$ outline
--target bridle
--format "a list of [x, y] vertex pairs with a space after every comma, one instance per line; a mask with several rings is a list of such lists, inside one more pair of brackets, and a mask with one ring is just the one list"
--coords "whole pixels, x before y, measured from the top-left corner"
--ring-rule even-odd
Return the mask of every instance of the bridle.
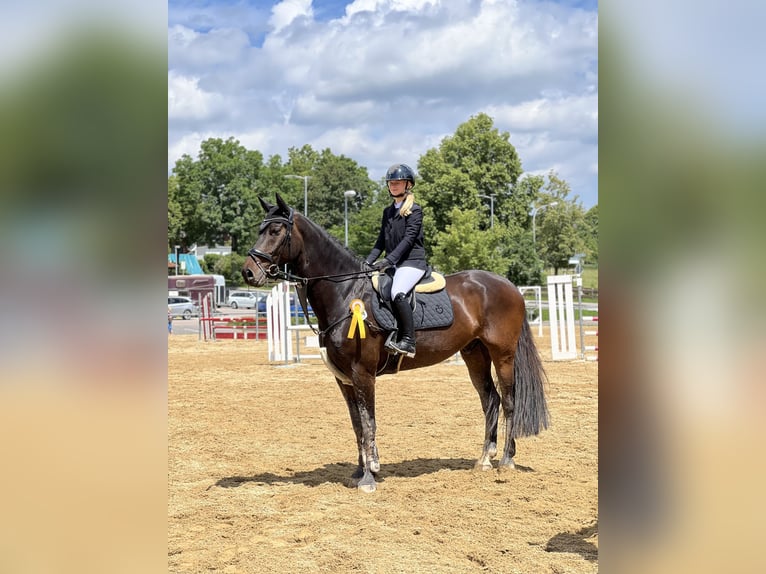
[[[271, 279], [282, 279], [290, 281], [299, 281], [305, 283], [307, 279], [295, 276], [288, 272], [280, 270], [278, 266], [274, 261], [276, 256], [282, 251], [286, 244], [289, 252], [291, 247], [291, 241], [294, 218], [294, 212], [291, 207], [287, 216], [279, 216], [277, 215], [267, 216], [262, 222], [259, 229], [259, 234], [263, 234], [270, 224], [276, 222], [283, 223], [287, 231], [280, 242], [271, 254], [264, 252], [253, 247], [248, 252], [248, 256], [252, 258], [256, 265], [265, 275]], [[268, 267], [264, 268], [261, 263], [262, 259], [269, 263]]]
[[[258, 268], [270, 279], [281, 279], [298, 283], [305, 286], [312, 280], [323, 280], [346, 279], [371, 275], [374, 270], [364, 270], [331, 275], [325, 275], [309, 277], [303, 277], [295, 275], [287, 271], [280, 270], [278, 265], [274, 261], [279, 253], [280, 255], [286, 244], [289, 254], [291, 247], [291, 242], [294, 219], [294, 210], [290, 208], [287, 216], [276, 215], [268, 216], [262, 221], [259, 230], [259, 234], [263, 233], [271, 223], [277, 222], [285, 225], [287, 231], [280, 242], [271, 254], [264, 252], [253, 247], [248, 252], [248, 256], [252, 258]], [[261, 259], [266, 261], [270, 264], [265, 268], [261, 263]]]
[[[343, 278], [348, 279], [372, 274], [372, 270], [365, 270], [332, 275], [328, 275], [309, 277], [301, 277], [293, 274], [286, 270], [280, 270], [275, 260], [286, 246], [290, 254], [292, 233], [294, 221], [294, 210], [290, 208], [287, 216], [277, 215], [267, 216], [262, 222], [259, 229], [259, 236], [274, 222], [285, 224], [286, 232], [277, 246], [272, 253], [267, 253], [253, 247], [248, 251], [248, 255], [265, 275], [271, 279], [281, 279], [297, 283], [301, 286], [297, 290], [299, 300], [303, 309], [304, 316], [308, 317], [307, 305], [306, 288], [310, 280], [333, 280]], [[323, 331], [318, 331], [309, 323], [313, 331], [321, 336], [351, 315], [351, 311], [336, 321]], [[260, 260], [266, 260], [269, 264], [265, 269]]]

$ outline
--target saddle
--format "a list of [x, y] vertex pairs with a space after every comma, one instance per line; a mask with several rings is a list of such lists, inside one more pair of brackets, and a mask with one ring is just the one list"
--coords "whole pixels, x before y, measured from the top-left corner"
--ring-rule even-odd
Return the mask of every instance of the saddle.
[[[434, 271], [429, 267], [427, 272], [409, 295], [409, 299], [413, 309], [414, 329], [419, 330], [450, 326], [454, 319], [452, 304], [445, 287], [446, 283], [444, 276]], [[397, 325], [391, 306], [391, 288], [393, 280], [394, 268], [389, 268], [383, 273], [372, 274], [372, 286], [378, 297], [373, 297], [373, 315], [381, 328], [388, 331], [396, 331]]]

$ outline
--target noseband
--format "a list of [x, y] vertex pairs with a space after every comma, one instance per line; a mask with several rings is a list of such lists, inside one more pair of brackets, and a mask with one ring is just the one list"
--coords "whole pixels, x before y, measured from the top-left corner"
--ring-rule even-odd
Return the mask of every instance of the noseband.
[[[259, 234], [261, 234], [268, 228], [271, 223], [278, 222], [284, 224], [287, 231], [278, 245], [271, 254], [259, 250], [254, 247], [248, 251], [248, 256], [252, 258], [260, 270], [268, 277], [272, 279], [279, 278], [285, 278], [286, 274], [280, 270], [274, 260], [283, 249], [286, 243], [289, 253], [291, 242], [291, 237], [294, 220], [294, 213], [291, 207], [287, 216], [267, 216], [260, 225]], [[267, 261], [271, 264], [265, 269], [261, 264], [260, 259]]]

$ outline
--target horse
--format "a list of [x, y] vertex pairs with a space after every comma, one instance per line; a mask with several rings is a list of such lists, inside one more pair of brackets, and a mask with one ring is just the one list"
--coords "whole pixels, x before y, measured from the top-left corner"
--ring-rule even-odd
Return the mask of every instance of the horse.
[[[321, 350], [347, 405], [357, 442], [358, 459], [349, 484], [364, 492], [375, 492], [380, 465], [376, 441], [375, 388], [376, 378], [390, 359], [385, 349], [385, 334], [370, 313], [366, 318], [350, 309], [361, 300], [366, 309], [371, 309], [374, 292], [370, 276], [375, 273], [358, 257], [325, 230], [287, 205], [280, 195], [276, 194], [276, 206], [258, 198], [266, 214], [260, 226], [259, 235], [242, 268], [242, 275], [247, 284], [258, 287], [278, 278], [296, 281], [304, 309], [306, 298], [313, 309], [319, 329]], [[484, 270], [467, 270], [445, 276], [446, 289], [453, 308], [453, 321], [448, 327], [420, 330], [416, 333], [416, 355], [412, 358], [400, 357], [399, 369], [405, 371], [437, 364], [460, 352], [479, 397], [485, 420], [485, 437], [481, 455], [475, 464], [477, 470], [493, 470], [492, 460], [497, 454], [498, 417], [500, 403], [505, 417], [504, 450], [497, 469], [501, 471], [515, 468], [516, 438], [538, 434], [550, 424], [545, 392], [547, 378], [527, 320], [524, 298], [516, 286], [504, 277]], [[361, 329], [349, 338], [352, 322], [364, 319], [364, 338]], [[492, 365], [497, 375], [497, 386], [492, 377]]]

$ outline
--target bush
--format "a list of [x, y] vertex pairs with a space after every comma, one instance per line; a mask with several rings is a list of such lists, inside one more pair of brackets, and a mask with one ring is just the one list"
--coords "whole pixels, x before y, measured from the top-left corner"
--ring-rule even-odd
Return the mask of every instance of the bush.
[[215, 274], [216, 265], [223, 255], [218, 254], [208, 253], [203, 256], [203, 260], [201, 263], [204, 272], [210, 274]]
[[240, 286], [243, 282], [241, 273], [245, 260], [245, 256], [234, 253], [229, 255], [214, 255], [218, 258], [214, 265], [214, 273], [224, 276], [226, 283], [232, 287]]

